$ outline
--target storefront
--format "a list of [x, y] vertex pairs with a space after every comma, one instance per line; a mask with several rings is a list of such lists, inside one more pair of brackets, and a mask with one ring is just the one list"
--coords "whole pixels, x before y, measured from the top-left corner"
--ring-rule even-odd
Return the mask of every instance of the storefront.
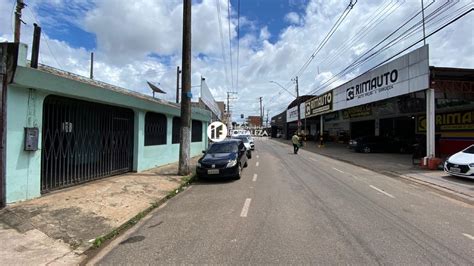
[[[427, 94], [434, 93], [433, 120], [434, 129], [431, 134], [436, 148], [432, 151], [435, 156], [443, 158], [474, 143], [474, 69], [461, 69], [428, 67], [428, 47], [425, 46], [364, 74], [336, 88], [332, 91], [334, 99], [332, 108], [322, 107], [317, 104], [313, 104], [320, 112], [307, 110], [307, 115], [322, 115], [324, 124], [324, 131], [329, 135], [328, 140], [342, 142], [343, 136], [348, 135], [352, 138], [364, 136], [383, 136], [400, 140], [410, 144], [417, 143], [425, 147], [427, 142], [427, 103], [431, 103]], [[312, 104], [307, 100], [307, 108]], [[325, 103], [320, 98], [318, 103]]]

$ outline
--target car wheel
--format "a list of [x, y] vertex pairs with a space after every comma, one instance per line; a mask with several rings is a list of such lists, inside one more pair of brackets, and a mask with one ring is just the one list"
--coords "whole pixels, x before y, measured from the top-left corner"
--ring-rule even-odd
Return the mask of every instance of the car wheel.
[[366, 153], [370, 153], [371, 151], [370, 147], [366, 146], [363, 148], [363, 152]]
[[252, 157], [250, 150], [247, 154], [247, 158], [249, 159], [253, 158]]
[[248, 162], [246, 161], [244, 165], [244, 168], [248, 167]]
[[238, 172], [236, 176], [235, 177], [236, 181], [237, 180], [241, 178], [242, 171], [242, 168], [240, 164], [238, 166]]

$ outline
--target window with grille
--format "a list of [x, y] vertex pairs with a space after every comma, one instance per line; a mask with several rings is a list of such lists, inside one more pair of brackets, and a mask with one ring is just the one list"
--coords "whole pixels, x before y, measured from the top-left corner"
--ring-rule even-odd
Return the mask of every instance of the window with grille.
[[192, 129], [191, 142], [201, 142], [202, 140], [202, 121], [192, 120]]
[[167, 132], [167, 120], [165, 115], [151, 112], [147, 112], [145, 116], [145, 146], [161, 145], [166, 144]]
[[172, 128], [172, 144], [180, 143], [180, 131], [181, 121], [179, 117], [173, 117]]

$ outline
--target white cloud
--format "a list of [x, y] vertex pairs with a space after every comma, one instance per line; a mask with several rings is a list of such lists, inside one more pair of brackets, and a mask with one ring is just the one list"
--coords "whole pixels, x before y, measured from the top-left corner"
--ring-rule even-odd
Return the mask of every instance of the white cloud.
[[[54, 27], [65, 27], [57, 21], [63, 14], [68, 22], [94, 34], [97, 41], [95, 52], [95, 75], [97, 79], [134, 90], [150, 94], [146, 80], [158, 83], [168, 93], [164, 98], [175, 101], [176, 66], [181, 65], [182, 11], [182, 0], [152, 1], [99, 0], [94, 2], [81, 0], [30, 0], [30, 9], [35, 10], [47, 4], [51, 10], [51, 16], [39, 18], [43, 27], [40, 62], [86, 76], [89, 72], [89, 57], [91, 51], [72, 45], [67, 35], [62, 41], [50, 38], [47, 33]], [[229, 46], [229, 21], [227, 15], [227, 1], [219, 0], [223, 38], [221, 42], [217, 15], [216, 0], [202, 0], [193, 4], [193, 38], [192, 85], [198, 85], [200, 76], [204, 76], [216, 99], [226, 100], [226, 92], [232, 89], [231, 80], [236, 87], [238, 71], [238, 100], [231, 101], [235, 118], [242, 113], [246, 115], [259, 115], [259, 97], [263, 97], [265, 108], [272, 116], [282, 111], [294, 98], [269, 80], [277, 81], [291, 91], [295, 91], [291, 79], [311, 55], [347, 5], [347, 1], [331, 0], [292, 0], [292, 5], [305, 6], [301, 13], [289, 13], [278, 19], [290, 21], [291, 25], [282, 30], [274, 43], [269, 41], [270, 33], [265, 25], [259, 28], [242, 14], [241, 25], [251, 30], [241, 33], [238, 69], [236, 54], [236, 24], [235, 16], [230, 22], [230, 32], [232, 40], [232, 73], [230, 68]], [[300, 94], [311, 91], [343, 69], [400, 25], [419, 9], [419, 0], [401, 1], [358, 1], [345, 20], [304, 72], [299, 74]], [[474, 68], [474, 43], [473, 30], [474, 20], [472, 14], [446, 28], [427, 40], [430, 45], [430, 64], [438, 66]], [[345, 75], [330, 86], [326, 90], [362, 72], [401, 50], [421, 37], [421, 31]], [[0, 0], [0, 40], [12, 40], [11, 17], [12, 1]], [[23, 26], [22, 41], [30, 45], [32, 33], [32, 17], [27, 10], [24, 18], [28, 25]], [[369, 24], [384, 6], [388, 12], [373, 23]], [[441, 3], [436, 2], [426, 10], [428, 14], [437, 8]], [[458, 7], [468, 4], [470, 0], [452, 2]], [[428, 35], [436, 28], [430, 22], [426, 25]], [[198, 94], [198, 88], [193, 88], [193, 95]], [[66, 12], [68, 7], [70, 3], [71, 12]], [[222, 54], [222, 44], [224, 48], [224, 60]], [[56, 7], [61, 16], [56, 15]], [[435, 21], [442, 16], [434, 16]]]
[[290, 23], [295, 24], [299, 24], [300, 22], [300, 16], [295, 12], [291, 12], [289, 13], [285, 16], [285, 20], [289, 22]]

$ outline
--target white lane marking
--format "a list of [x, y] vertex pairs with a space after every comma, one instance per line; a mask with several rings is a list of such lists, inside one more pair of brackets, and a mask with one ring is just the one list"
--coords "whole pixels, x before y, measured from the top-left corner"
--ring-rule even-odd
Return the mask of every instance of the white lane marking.
[[366, 172], [373, 172], [369, 170], [364, 168], [362, 168], [360, 169]]
[[259, 162], [257, 160], [256, 165], [257, 168], [259, 166]]
[[346, 173], [343, 171], [333, 167], [332, 169], [341, 173]]
[[371, 188], [376, 190], [381, 193], [392, 198], [396, 198], [394, 196], [376, 187], [372, 185], [370, 185]]
[[247, 198], [245, 201], [243, 208], [240, 215], [242, 217], [247, 217], [248, 211], [250, 206], [251, 198]]
[[254, 183], [257, 179], [257, 174], [254, 174], [253, 177], [253, 181]]
[[463, 233], [463, 235], [472, 240], [474, 240], [474, 236], [471, 235], [466, 233]]
[[257, 160], [259, 157], [259, 155], [256, 155]]

